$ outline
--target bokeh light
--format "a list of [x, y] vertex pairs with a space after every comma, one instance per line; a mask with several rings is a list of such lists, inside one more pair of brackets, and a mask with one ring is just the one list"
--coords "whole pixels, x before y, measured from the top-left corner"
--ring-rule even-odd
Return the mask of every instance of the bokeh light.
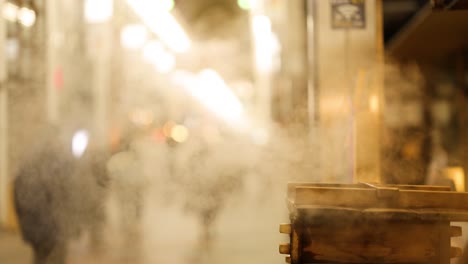
[[26, 27], [30, 27], [33, 26], [36, 20], [36, 16], [35, 11], [25, 7], [23, 7], [19, 9], [18, 14], [18, 20], [22, 25]]
[[237, 0], [237, 3], [240, 8], [244, 10], [248, 10], [252, 8], [252, 1], [250, 0]]
[[131, 24], [124, 26], [124, 27], [121, 32], [121, 45], [125, 48], [132, 49], [136, 49], [141, 48], [144, 44], [146, 40], [147, 36], [147, 31], [145, 27], [143, 25], [139, 24]]
[[170, 11], [174, 8], [175, 4], [174, 0], [159, 0], [161, 1], [161, 5], [165, 10]]
[[77, 158], [81, 157], [84, 153], [88, 145], [89, 137], [89, 133], [85, 130], [78, 130], [74, 135], [72, 141], [72, 151], [73, 155]]
[[171, 138], [175, 141], [179, 143], [183, 143], [184, 142], [188, 139], [189, 135], [189, 131], [188, 130], [185, 126], [181, 125], [177, 125], [173, 127], [171, 131]]
[[12, 3], [11, 3], [8, 2], [3, 5], [3, 18], [8, 21], [12, 22], [16, 22], [18, 14], [19, 8], [18, 6]]
[[84, 5], [85, 13], [85, 18], [88, 23], [102, 23], [107, 21], [112, 17], [113, 13], [113, 0], [86, 0]]

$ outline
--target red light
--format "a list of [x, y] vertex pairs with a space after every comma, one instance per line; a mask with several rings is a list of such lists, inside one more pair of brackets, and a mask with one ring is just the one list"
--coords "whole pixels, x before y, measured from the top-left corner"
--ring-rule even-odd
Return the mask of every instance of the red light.
[[64, 85], [64, 79], [63, 72], [61, 68], [57, 68], [54, 72], [54, 87], [58, 90], [62, 90]]
[[156, 142], [160, 143], [165, 142], [166, 138], [166, 136], [164, 134], [162, 129], [156, 128], [158, 129], [154, 129], [152, 133], [152, 139]]

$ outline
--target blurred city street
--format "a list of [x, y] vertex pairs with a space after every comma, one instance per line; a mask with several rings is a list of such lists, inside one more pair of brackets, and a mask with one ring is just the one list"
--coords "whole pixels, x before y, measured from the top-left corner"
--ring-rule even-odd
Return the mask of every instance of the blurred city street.
[[[468, 247], [468, 231], [448, 223], [468, 220], [468, 0], [25, 0], [0, 0], [0, 264], [234, 264], [389, 263], [447, 264], [451, 261], [467, 264], [461, 252]], [[407, 230], [415, 242], [399, 237], [400, 230]]]
[[[105, 247], [99, 255], [90, 247], [88, 238], [84, 234], [79, 241], [73, 241], [70, 245], [70, 253], [67, 264], [88, 264], [101, 263], [118, 264], [131, 263], [152, 264], [163, 263], [186, 264], [222, 263], [233, 264], [243, 263], [256, 264], [260, 262], [282, 264], [285, 260], [278, 254], [278, 244], [283, 241], [287, 241], [287, 236], [278, 233], [279, 223], [288, 221], [285, 204], [285, 190], [277, 188], [271, 188], [267, 196], [261, 198], [253, 194], [258, 190], [252, 189], [245, 195], [234, 197], [223, 210], [216, 225], [216, 233], [211, 247], [206, 248], [198, 243], [199, 229], [198, 225], [193, 217], [183, 214], [177, 206], [158, 201], [152, 204], [146, 213], [142, 236], [143, 244], [140, 256], [136, 256], [131, 247], [137, 241], [123, 241], [113, 224], [111, 219], [106, 234]], [[0, 263], [17, 264], [32, 263], [32, 251], [21, 239], [18, 233], [10, 231], [2, 231], [0, 235]], [[114, 205], [110, 204], [110, 218], [114, 217], [112, 210]]]

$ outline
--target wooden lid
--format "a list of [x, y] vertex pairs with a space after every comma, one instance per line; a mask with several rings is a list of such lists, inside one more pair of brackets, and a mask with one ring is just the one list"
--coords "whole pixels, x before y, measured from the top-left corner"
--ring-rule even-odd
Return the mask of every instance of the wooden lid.
[[429, 220], [427, 219], [454, 221], [468, 221], [468, 193], [455, 192], [451, 191], [449, 187], [441, 186], [392, 185], [386, 185], [362, 183], [356, 184], [336, 184], [290, 183], [288, 186], [288, 194], [289, 208], [291, 212], [295, 212], [299, 211], [308, 215], [320, 213], [321, 216], [324, 213], [329, 215], [345, 213], [351, 215], [373, 217], [420, 219]]

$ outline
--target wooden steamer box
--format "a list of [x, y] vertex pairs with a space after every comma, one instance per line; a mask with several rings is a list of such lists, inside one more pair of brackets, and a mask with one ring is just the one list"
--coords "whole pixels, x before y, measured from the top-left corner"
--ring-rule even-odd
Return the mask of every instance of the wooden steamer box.
[[449, 187], [427, 186], [359, 184], [328, 184], [290, 183], [288, 187], [288, 202], [291, 224], [280, 224], [280, 233], [290, 234], [290, 243], [280, 245], [280, 253], [287, 254], [286, 261], [293, 264], [306, 263], [347, 263], [358, 264], [367, 263], [378, 264], [382, 263], [395, 264], [449, 264], [451, 258], [461, 256], [461, 249], [451, 247], [451, 237], [461, 236], [462, 229], [449, 224], [454, 221], [459, 222], [468, 221], [468, 193], [452, 192]]

